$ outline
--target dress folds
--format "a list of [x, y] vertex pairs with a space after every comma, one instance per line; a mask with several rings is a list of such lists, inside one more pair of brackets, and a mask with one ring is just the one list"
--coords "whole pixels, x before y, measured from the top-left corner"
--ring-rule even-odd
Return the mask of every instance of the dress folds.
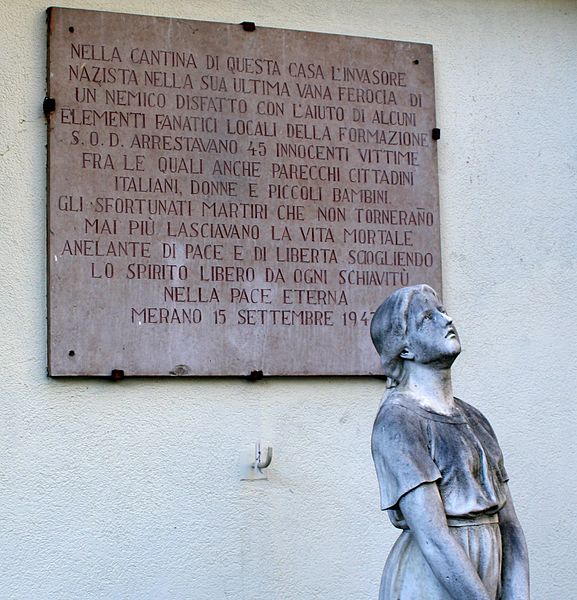
[[503, 462], [502, 454], [492, 428], [480, 412], [464, 402], [455, 398], [456, 410], [452, 415], [439, 414], [421, 407], [414, 399], [394, 391], [385, 398], [375, 421], [372, 440], [372, 448], [381, 496], [381, 508], [388, 511], [391, 522], [403, 531], [390, 553], [382, 576], [379, 600], [450, 600], [451, 597], [428, 565], [405, 521], [399, 506], [401, 497], [423, 483], [436, 482], [445, 509], [450, 531], [464, 549], [492, 598], [497, 600], [500, 594], [501, 542], [498, 513], [506, 501], [506, 482], [508, 478]]

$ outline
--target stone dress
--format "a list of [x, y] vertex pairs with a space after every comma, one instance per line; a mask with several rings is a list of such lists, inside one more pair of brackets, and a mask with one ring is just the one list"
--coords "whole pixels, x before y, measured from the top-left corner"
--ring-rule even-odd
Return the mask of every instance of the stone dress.
[[462, 545], [492, 598], [497, 599], [500, 593], [501, 565], [501, 540], [497, 514], [506, 502], [506, 483], [508, 477], [504, 467], [502, 454], [491, 426], [480, 412], [468, 404], [455, 398], [457, 411], [449, 416], [424, 409], [404, 394], [393, 391], [383, 402], [376, 417], [372, 438], [372, 451], [380, 489], [382, 511], [387, 509], [392, 525], [404, 530], [390, 552], [382, 576], [379, 600], [447, 600], [452, 598], [429, 567], [405, 521], [398, 503], [403, 495], [425, 482], [437, 482], [451, 533]]

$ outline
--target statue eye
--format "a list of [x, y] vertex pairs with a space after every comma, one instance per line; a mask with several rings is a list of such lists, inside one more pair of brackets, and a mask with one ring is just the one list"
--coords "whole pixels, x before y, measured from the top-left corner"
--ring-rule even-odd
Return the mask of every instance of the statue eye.
[[433, 312], [429, 311], [425, 313], [423, 319], [426, 320], [431, 320], [432, 318], [432, 313]]

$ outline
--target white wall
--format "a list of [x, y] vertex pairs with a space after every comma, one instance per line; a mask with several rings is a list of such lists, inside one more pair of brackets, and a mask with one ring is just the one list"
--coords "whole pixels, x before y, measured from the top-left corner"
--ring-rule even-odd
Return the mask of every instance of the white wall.
[[[128, 380], [118, 384], [89, 379], [47, 379], [46, 374], [45, 239], [45, 126], [41, 108], [45, 87], [45, 2], [1, 0], [2, 36], [0, 59], [0, 233], [2, 356], [0, 379], [0, 593], [2, 599], [356, 600], [376, 598], [381, 569], [396, 532], [378, 510], [378, 494], [369, 451], [369, 436], [382, 382], [368, 379], [274, 379], [251, 383], [240, 380]], [[59, 5], [231, 22], [254, 20], [260, 25], [425, 42], [434, 44], [438, 110], [445, 300], [460, 327], [465, 350], [455, 367], [456, 393], [481, 408], [492, 421], [505, 452], [511, 484], [530, 547], [535, 600], [567, 600], [577, 597], [575, 569], [577, 506], [575, 321], [577, 232], [576, 138], [577, 134], [577, 5], [572, 0], [468, 0], [351, 0], [87, 1], [60, 0]], [[239, 482], [238, 453], [258, 438], [270, 441], [276, 450], [268, 482]]]

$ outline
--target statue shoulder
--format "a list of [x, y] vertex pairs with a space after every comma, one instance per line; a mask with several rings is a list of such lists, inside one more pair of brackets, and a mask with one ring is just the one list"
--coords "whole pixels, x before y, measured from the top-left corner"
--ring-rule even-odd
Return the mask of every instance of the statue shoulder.
[[495, 436], [494, 431], [488, 420], [481, 411], [472, 405], [460, 399], [455, 397], [456, 404], [465, 415], [468, 421], [478, 425], [482, 427], [488, 431], [494, 438]]
[[415, 401], [401, 393], [395, 391], [388, 394], [383, 401], [377, 414], [374, 425], [374, 430], [385, 428], [410, 431], [420, 427], [423, 419], [413, 406]]

